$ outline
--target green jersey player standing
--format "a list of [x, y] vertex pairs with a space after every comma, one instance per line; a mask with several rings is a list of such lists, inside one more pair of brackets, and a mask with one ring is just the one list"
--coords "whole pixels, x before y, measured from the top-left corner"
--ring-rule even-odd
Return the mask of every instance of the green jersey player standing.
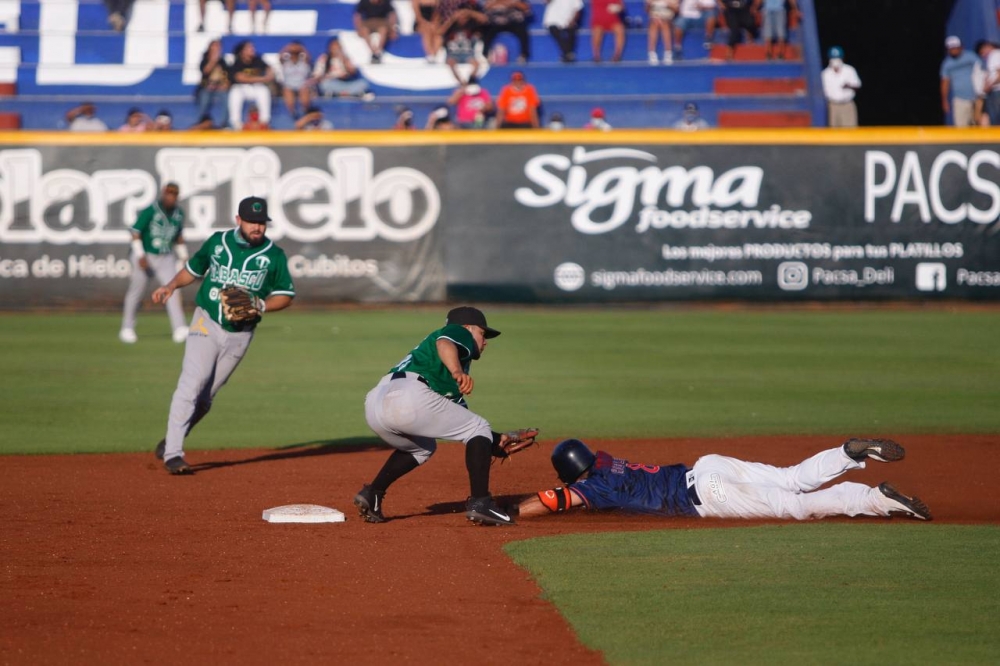
[[[178, 270], [176, 263], [188, 260], [188, 252], [182, 234], [185, 216], [184, 211], [178, 203], [179, 186], [171, 182], [164, 186], [159, 200], [140, 212], [132, 229], [131, 258], [132, 270], [129, 287], [124, 300], [122, 325], [119, 334], [119, 339], [126, 344], [133, 344], [138, 340], [135, 330], [136, 316], [149, 278], [155, 276], [161, 285], [167, 284]], [[181, 343], [186, 339], [187, 329], [179, 293], [174, 295], [165, 302], [172, 330], [174, 342]]]
[[284, 251], [266, 237], [267, 201], [257, 197], [248, 197], [240, 202], [236, 219], [237, 228], [212, 235], [169, 283], [153, 292], [153, 302], [161, 303], [169, 299], [175, 290], [191, 284], [198, 278], [203, 280], [195, 298], [196, 308], [191, 320], [180, 378], [171, 402], [166, 437], [156, 447], [156, 457], [163, 459], [165, 468], [172, 474], [191, 474], [192, 470], [183, 456], [183, 441], [192, 428], [208, 413], [215, 395], [235, 370], [247, 351], [260, 318], [243, 325], [235, 325], [225, 318], [218, 293], [225, 287], [235, 285], [245, 289], [261, 299], [261, 312], [273, 312], [287, 308], [296, 295]]

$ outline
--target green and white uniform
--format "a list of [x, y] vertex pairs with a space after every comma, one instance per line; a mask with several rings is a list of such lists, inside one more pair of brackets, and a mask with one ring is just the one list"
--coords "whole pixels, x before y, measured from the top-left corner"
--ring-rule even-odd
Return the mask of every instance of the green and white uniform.
[[[136, 316], [148, 283], [148, 278], [154, 275], [161, 285], [165, 285], [175, 276], [177, 259], [174, 250], [178, 238], [182, 233], [185, 217], [183, 209], [177, 205], [169, 215], [157, 202], [140, 212], [135, 223], [132, 227], [133, 232], [139, 234], [151, 275], [147, 274], [139, 265], [139, 257], [135, 252], [131, 253], [132, 270], [129, 287], [124, 300], [122, 329], [135, 329]], [[167, 302], [166, 307], [172, 330], [185, 327], [185, 322], [180, 293], [176, 291]]]
[[265, 237], [263, 244], [253, 247], [235, 230], [216, 233], [206, 241], [187, 263], [186, 268], [192, 275], [203, 279], [196, 297], [196, 307], [189, 330], [180, 378], [171, 403], [166, 436], [165, 461], [183, 454], [183, 440], [193, 427], [208, 413], [215, 395], [232, 374], [248, 350], [257, 321], [238, 329], [223, 317], [218, 292], [227, 285], [239, 285], [263, 299], [273, 295], [295, 296], [295, 292], [284, 251]]
[[388, 444], [411, 455], [421, 464], [427, 461], [436, 450], [436, 440], [441, 439], [467, 442], [478, 436], [492, 439], [492, 431], [489, 423], [482, 417], [469, 410], [454, 378], [439, 357], [436, 344], [439, 339], [445, 339], [455, 343], [463, 371], [468, 374], [472, 361], [478, 358], [476, 343], [471, 333], [461, 325], [451, 324], [432, 332], [398, 364], [367, 394], [365, 403], [366, 419], [371, 429]]

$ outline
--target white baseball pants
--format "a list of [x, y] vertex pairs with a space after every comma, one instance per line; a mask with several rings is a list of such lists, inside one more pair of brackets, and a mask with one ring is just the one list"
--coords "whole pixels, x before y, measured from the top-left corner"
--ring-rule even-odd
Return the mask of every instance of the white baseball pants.
[[700, 458], [693, 467], [694, 481], [701, 504], [694, 507], [702, 517], [732, 518], [773, 518], [802, 520], [839, 515], [864, 515], [887, 516], [891, 510], [899, 510], [878, 489], [858, 483], [844, 482], [822, 490], [816, 489], [847, 471], [866, 467], [865, 463], [852, 460], [840, 446], [817, 454], [797, 465], [784, 468], [717, 455], [710, 455]]

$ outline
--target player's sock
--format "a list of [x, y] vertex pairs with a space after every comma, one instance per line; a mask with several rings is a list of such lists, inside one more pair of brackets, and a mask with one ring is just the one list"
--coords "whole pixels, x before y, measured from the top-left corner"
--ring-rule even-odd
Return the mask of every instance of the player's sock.
[[466, 444], [466, 464], [469, 475], [470, 483], [471, 497], [476, 498], [484, 497], [489, 495], [489, 477], [492, 454], [492, 442], [490, 438], [480, 436], [472, 439]]
[[389, 486], [397, 480], [420, 465], [417, 459], [412, 455], [403, 451], [395, 450], [390, 456], [371, 484], [371, 488], [376, 494], [384, 495]]

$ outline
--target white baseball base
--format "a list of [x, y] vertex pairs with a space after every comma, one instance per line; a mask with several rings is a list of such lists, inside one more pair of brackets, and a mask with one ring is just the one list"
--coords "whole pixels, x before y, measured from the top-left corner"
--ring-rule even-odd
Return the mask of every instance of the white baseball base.
[[333, 523], [345, 521], [345, 516], [341, 511], [328, 507], [312, 504], [293, 504], [268, 509], [263, 511], [262, 520], [273, 523]]

